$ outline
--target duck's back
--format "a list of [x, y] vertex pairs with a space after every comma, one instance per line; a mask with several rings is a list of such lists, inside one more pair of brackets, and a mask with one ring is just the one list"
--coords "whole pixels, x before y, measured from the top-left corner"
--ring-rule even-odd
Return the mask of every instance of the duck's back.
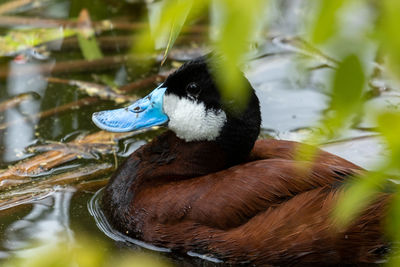
[[[124, 218], [132, 224], [120, 226], [120, 231], [154, 244], [168, 247], [180, 251], [193, 251], [210, 254], [232, 263], [245, 262], [260, 264], [270, 263], [275, 264], [306, 262], [321, 262], [330, 263], [373, 262], [381, 257], [385, 243], [382, 239], [381, 222], [387, 197], [383, 195], [380, 200], [363, 213], [362, 217], [349, 228], [341, 230], [337, 229], [330, 214], [340, 192], [340, 185], [352, 175], [363, 172], [361, 168], [343, 159], [314, 148], [315, 157], [313, 162], [295, 161], [293, 157], [298, 157], [298, 143], [286, 141], [260, 140], [256, 144], [250, 156], [249, 162], [198, 177], [166, 179], [162, 173], [157, 177], [164, 177], [158, 181], [154, 180], [135, 192]], [[159, 168], [163, 164], [152, 158], [153, 166], [147, 162], [147, 170]], [[158, 150], [151, 146], [161, 144], [157, 141], [146, 146], [145, 151]], [[174, 168], [174, 161], [180, 158], [175, 158], [164, 165]], [[142, 155], [139, 160], [142, 165], [150, 159]], [[164, 158], [175, 153], [162, 153]], [[191, 169], [190, 165], [185, 164], [186, 171]], [[162, 147], [172, 147], [163, 142]], [[166, 175], [173, 178], [173, 171]], [[119, 180], [118, 176], [113, 178], [114, 182]], [[170, 136], [167, 141], [174, 143]], [[130, 160], [138, 156], [134, 154]]]

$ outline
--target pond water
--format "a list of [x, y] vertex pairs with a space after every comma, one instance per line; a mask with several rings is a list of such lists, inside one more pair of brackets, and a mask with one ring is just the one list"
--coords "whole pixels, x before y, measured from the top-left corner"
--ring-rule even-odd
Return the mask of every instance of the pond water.
[[[192, 58], [202, 52], [204, 33], [199, 30], [187, 33], [179, 40], [166, 65], [161, 68], [156, 61], [150, 70], [142, 67], [143, 59], [126, 61], [120, 57], [128, 55], [130, 45], [135, 38], [146, 4], [140, 1], [77, 0], [55, 0], [51, 1], [34, 1], [13, 10], [7, 15], [0, 15], [1, 38], [0, 45], [0, 160], [0, 260], [6, 260], [14, 256], [29, 258], [39, 250], [60, 243], [72, 243], [80, 233], [107, 244], [111, 251], [127, 247], [136, 250], [145, 250], [149, 248], [137, 241], [125, 239], [108, 228], [99, 211], [96, 193], [104, 186], [113, 170], [125, 157], [163, 130], [155, 129], [145, 132], [116, 135], [100, 133], [91, 121], [91, 114], [96, 111], [125, 105], [138, 96], [146, 94], [165, 77], [165, 72], [178, 65], [182, 59]], [[294, 36], [303, 30], [302, 25], [308, 9], [303, 1], [271, 1], [271, 26], [256, 54], [244, 69], [246, 75], [256, 90], [261, 102], [262, 118], [262, 137], [272, 137], [280, 139], [303, 140], [314, 130], [327, 105], [328, 97], [326, 93], [329, 87], [332, 68], [327, 66], [328, 59], [302, 49]], [[103, 60], [88, 62], [83, 59], [76, 36], [56, 39], [31, 49], [27, 46], [23, 49], [8, 45], [5, 39], [21, 38], [30, 34], [28, 30], [46, 27], [62, 32], [62, 26], [74, 27], [71, 18], [77, 18], [83, 8], [87, 9], [93, 22], [112, 20], [117, 26], [97, 32], [97, 39], [104, 55]], [[374, 169], [385, 154], [385, 147], [374, 132], [367, 131], [373, 126], [366, 115], [357, 126], [340, 139], [324, 145], [326, 150], [344, 157], [368, 169]], [[200, 260], [201, 255], [184, 256], [170, 255], [160, 250], [176, 264], [213, 266], [212, 259]], [[388, 108], [398, 108], [399, 96], [381, 95], [368, 100], [367, 107], [384, 106]], [[120, 88], [120, 92], [110, 91], [111, 87]], [[16, 21], [12, 21], [8, 16], [16, 17]], [[37, 30], [33, 34], [41, 37]]]

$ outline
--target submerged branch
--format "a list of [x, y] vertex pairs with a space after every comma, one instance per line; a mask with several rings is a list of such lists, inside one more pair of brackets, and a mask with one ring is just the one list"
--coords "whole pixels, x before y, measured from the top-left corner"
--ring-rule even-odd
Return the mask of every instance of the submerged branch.
[[[60, 27], [69, 28], [77, 28], [78, 22], [73, 20], [53, 19], [34, 18], [30, 17], [14, 16], [0, 16], [0, 26], [5, 27], [25, 26], [29, 27], [48, 28], [56, 28]], [[104, 20], [102, 21], [94, 22], [93, 25], [96, 31], [109, 30], [133, 30], [142, 29], [148, 25], [146, 23], [138, 22], [122, 22], [114, 21]]]
[[18, 66], [18, 71], [14, 71], [10, 72], [10, 68], [8, 66], [0, 68], [0, 78], [14, 78], [31, 75], [31, 76], [40, 74], [44, 75], [66, 73], [74, 73], [78, 72], [81, 73], [95, 71], [108, 70], [116, 68], [120, 66], [129, 61], [155, 60], [157, 56], [145, 56], [125, 55], [120, 56], [115, 56], [105, 57], [100, 59], [94, 60], [75, 60], [52, 63], [34, 64], [22, 65]]
[[159, 73], [140, 80], [130, 83], [126, 84], [119, 88], [119, 91], [126, 93], [131, 92], [138, 89], [143, 88], [152, 84], [163, 81], [173, 70], [163, 73]]
[[9, 99], [0, 103], [0, 112], [4, 112], [6, 110], [14, 107], [22, 103], [22, 102], [34, 99], [36, 93], [30, 92], [28, 93], [26, 93], [20, 94]]
[[[78, 28], [78, 22], [73, 20], [53, 19], [34, 18], [30, 17], [14, 16], [0, 16], [0, 27], [9, 27], [22, 26], [44, 28], [56, 28], [60, 27], [69, 28]], [[130, 22], [118, 21], [105, 20], [93, 22], [93, 27], [96, 32], [111, 30], [127, 30], [127, 31], [144, 29], [144, 28], [148, 27], [148, 23], [138, 22]], [[191, 25], [183, 29], [183, 32], [190, 33], [203, 33], [208, 31], [208, 26], [204, 25]]]
[[[118, 52], [121, 50], [126, 50], [131, 48], [133, 43], [137, 42], [137, 37], [133, 35], [125, 35], [121, 36], [102, 36], [96, 37], [96, 40], [103, 51], [113, 51]], [[182, 35], [177, 39], [176, 44], [187, 44], [192, 42], [197, 43], [205, 41], [205, 36], [197, 34], [193, 34], [189, 35]], [[72, 50], [79, 50], [79, 45], [78, 40], [76, 36], [72, 36], [64, 39], [62, 43], [61, 51]], [[55, 40], [43, 44], [49, 49], [51, 49], [55, 43], [59, 43], [59, 40]]]
[[6, 122], [2, 124], [0, 124], [0, 130], [3, 130], [7, 128], [12, 125], [18, 124], [24, 122], [31, 121], [35, 121], [41, 119], [61, 113], [72, 110], [77, 109], [81, 107], [90, 105], [95, 103], [99, 101], [99, 99], [95, 97], [88, 97], [57, 107], [41, 112], [24, 117], [23, 119]]
[[7, 13], [12, 12], [21, 7], [34, 3], [37, 0], [15, 0], [13, 1], [1, 4], [0, 7], [0, 15]]
[[[11, 186], [12, 187], [18, 184], [25, 183], [32, 180], [32, 177], [39, 176], [46, 173], [51, 169], [55, 167], [70, 161], [81, 158], [86, 155], [90, 154], [94, 154], [99, 151], [99, 147], [101, 147], [101, 154], [110, 154], [115, 153], [118, 140], [119, 140], [137, 133], [113, 133], [102, 131], [100, 131], [89, 135], [81, 139], [70, 142], [66, 144], [62, 148], [45, 152], [20, 162], [15, 165], [11, 166], [7, 169], [0, 171], [0, 189], [4, 189]], [[82, 149], [74, 149], [72, 148], [83, 147]], [[72, 149], [68, 149], [69, 145]], [[85, 149], [85, 153], [81, 152]]]
[[[79, 168], [70, 172], [64, 173], [43, 179], [38, 179], [32, 180], [22, 185], [12, 186], [0, 193], [0, 210], [6, 209], [23, 204], [29, 203], [33, 201], [38, 200], [47, 196], [57, 190], [56, 185], [73, 185], [106, 175], [112, 172], [114, 168], [111, 163], [103, 163], [99, 164], [91, 164], [87, 166]], [[99, 180], [94, 183], [88, 182], [81, 188], [99, 185]], [[103, 178], [102, 183], [108, 179], [104, 179]]]
[[55, 83], [64, 84], [72, 86], [76, 86], [79, 90], [83, 91], [90, 96], [95, 96], [101, 99], [114, 101], [117, 103], [122, 103], [130, 101], [134, 101], [138, 98], [134, 96], [129, 96], [118, 93], [119, 90], [115, 90], [108, 86], [96, 83], [84, 81], [76, 80], [71, 80], [63, 79], [52, 77], [48, 77], [47, 80], [48, 82]]
[[[101, 100], [96, 97], [86, 97], [73, 102], [68, 103], [39, 113], [30, 115], [20, 120], [16, 120], [0, 124], [0, 130], [4, 130], [12, 125], [18, 124], [23, 122], [32, 121], [43, 119], [54, 115], [66, 112], [71, 110], [75, 110], [85, 106], [89, 106], [99, 102]], [[119, 91], [126, 93], [148, 86], [160, 80], [163, 80], [168, 74], [168, 72], [164, 74], [156, 74], [138, 81], [133, 82], [121, 87]]]

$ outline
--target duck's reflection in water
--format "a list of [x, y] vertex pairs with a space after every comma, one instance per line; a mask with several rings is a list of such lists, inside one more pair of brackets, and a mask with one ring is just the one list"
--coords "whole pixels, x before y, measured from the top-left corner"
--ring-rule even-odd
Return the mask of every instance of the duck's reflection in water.
[[70, 228], [70, 220], [69, 215], [70, 201], [73, 194], [74, 190], [66, 188], [61, 188], [48, 197], [39, 201], [34, 203], [31, 212], [21, 219], [14, 222], [6, 229], [4, 237], [3, 246], [9, 253], [15, 256], [28, 258], [32, 256], [37, 255], [38, 251], [52, 248], [58, 244], [68, 244], [74, 242], [74, 237], [73, 232]]
[[[39, 112], [40, 108], [40, 101], [25, 101], [16, 107], [12, 108], [6, 110], [4, 116], [4, 123], [8, 124], [6, 135], [2, 133], [2, 141], [4, 146], [3, 155], [3, 162], [10, 162], [18, 160], [22, 158], [24, 149], [34, 141], [35, 137], [35, 126], [37, 123], [37, 119], [24, 120], [28, 117]], [[6, 88], [9, 98], [23, 93], [33, 92], [42, 97], [47, 86], [47, 82], [41, 73], [40, 66], [40, 61], [36, 60], [28, 60], [25, 62], [21, 63], [17, 61], [11, 61], [9, 65], [10, 71], [7, 80]], [[20, 73], [27, 69], [29, 67], [29, 73]]]

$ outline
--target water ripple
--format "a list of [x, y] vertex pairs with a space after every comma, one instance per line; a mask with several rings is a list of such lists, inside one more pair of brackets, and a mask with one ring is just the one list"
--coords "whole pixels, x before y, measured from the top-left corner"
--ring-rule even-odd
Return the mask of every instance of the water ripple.
[[[101, 209], [100, 205], [102, 194], [104, 187], [96, 192], [88, 203], [88, 209], [90, 214], [94, 217], [96, 224], [101, 231], [110, 238], [115, 241], [122, 242], [139, 246], [146, 249], [161, 252], [171, 252], [171, 249], [162, 247], [158, 247], [144, 242], [130, 237], [123, 234], [113, 228], [108, 221]], [[215, 263], [221, 263], [222, 261], [216, 258], [206, 255], [200, 254], [190, 251], [187, 254], [187, 255], [209, 261]]]

